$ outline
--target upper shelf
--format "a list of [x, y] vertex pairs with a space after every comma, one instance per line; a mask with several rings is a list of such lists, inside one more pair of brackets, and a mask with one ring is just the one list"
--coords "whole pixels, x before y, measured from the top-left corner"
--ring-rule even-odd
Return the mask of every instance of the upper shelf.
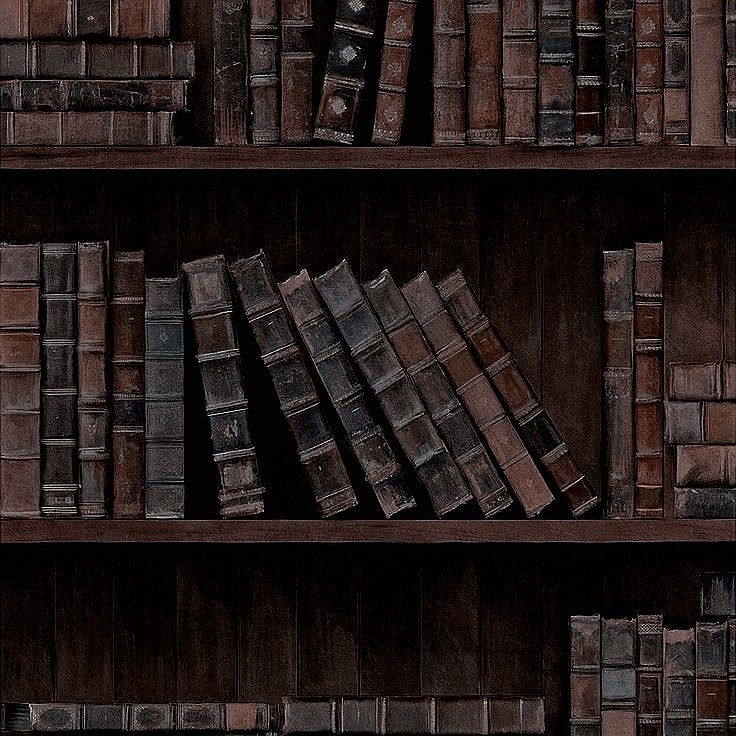
[[40, 170], [71, 169], [104, 170], [168, 169], [219, 170], [401, 170], [424, 169], [487, 170], [606, 170], [736, 169], [736, 147], [645, 146], [572, 148], [550, 148], [526, 146], [482, 147], [478, 146], [420, 147], [206, 147], [125, 148], [121, 147], [50, 147], [4, 146], [0, 152], [0, 162], [3, 169]]

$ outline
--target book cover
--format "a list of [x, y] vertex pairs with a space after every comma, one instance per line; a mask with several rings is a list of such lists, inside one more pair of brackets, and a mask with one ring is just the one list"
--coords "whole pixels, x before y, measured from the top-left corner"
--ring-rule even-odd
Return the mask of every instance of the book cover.
[[287, 144], [302, 144], [310, 142], [312, 138], [312, 99], [314, 58], [313, 39], [313, 24], [311, 0], [281, 0], [281, 142]]
[[633, 144], [635, 140], [634, 77], [634, 0], [606, 0], [605, 13], [606, 45], [606, 96], [605, 119], [605, 141], [606, 145], [625, 144]]
[[213, 0], [212, 19], [213, 57], [213, 91], [214, 137], [215, 145], [234, 146], [246, 144], [248, 90], [247, 89], [247, 60], [245, 38], [246, 5], [245, 0]]
[[601, 615], [578, 616], [570, 616], [570, 736], [587, 736], [600, 735], [601, 721]]
[[466, 40], [465, 5], [464, 0], [433, 0], [433, 61], [432, 74], [433, 96], [432, 112], [433, 116], [433, 145], [465, 143], [466, 134], [466, 85], [465, 74]]
[[663, 664], [664, 687], [663, 692], [664, 707], [663, 714], [663, 726], [665, 734], [675, 733], [693, 736], [695, 732], [695, 633], [693, 628], [681, 630], [664, 629], [663, 634], [664, 655]]

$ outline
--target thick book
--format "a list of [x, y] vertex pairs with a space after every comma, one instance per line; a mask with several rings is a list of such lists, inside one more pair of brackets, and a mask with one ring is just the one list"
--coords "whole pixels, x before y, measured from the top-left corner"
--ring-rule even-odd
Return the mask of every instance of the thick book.
[[113, 516], [117, 518], [144, 518], [144, 473], [145, 467], [144, 444], [144, 298], [145, 294], [144, 255], [143, 251], [116, 251], [112, 258], [113, 288], [112, 311], [112, 430]]
[[634, 76], [634, 0], [606, 0], [605, 9], [606, 49], [606, 95], [605, 118], [605, 144], [633, 144], [635, 140]]
[[727, 683], [728, 667], [728, 643], [727, 639], [728, 629], [726, 621], [714, 622], [705, 622], [697, 621], [695, 630], [695, 736], [707, 736], [725, 734], [728, 724], [728, 687]]
[[414, 32], [414, 23], [417, 0], [389, 0], [381, 54], [381, 61], [372, 138], [373, 144], [388, 145], [396, 145], [400, 142], [404, 121], [408, 75]]
[[570, 736], [600, 736], [601, 722], [601, 615], [570, 616]]
[[374, 416], [361, 383], [356, 375], [350, 359], [331, 323], [310, 276], [305, 269], [279, 285], [280, 292], [323, 387], [330, 399], [355, 457], [385, 516], [390, 518], [417, 505], [407, 485], [407, 480], [383, 430]]
[[78, 393], [76, 363], [77, 317], [77, 245], [73, 243], [44, 243], [41, 250], [41, 301], [42, 305], [41, 326], [42, 372], [41, 395], [41, 514], [52, 516], [68, 516], [78, 514], [78, 492], [79, 464], [77, 442], [77, 399]]
[[213, 69], [213, 89], [214, 135], [215, 145], [226, 146], [244, 145], [247, 141], [247, 122], [248, 98], [247, 75], [248, 61], [245, 42], [246, 14], [246, 0], [213, 0], [212, 17]]
[[176, 702], [174, 711], [175, 727], [177, 731], [198, 731], [221, 732], [225, 730], [225, 703], [188, 703]]
[[484, 516], [488, 518], [511, 506], [513, 500], [496, 466], [483, 445], [473, 421], [465, 408], [460, 402], [450, 382], [427, 342], [420, 326], [401, 292], [388, 271], [384, 270], [377, 279], [362, 285], [366, 296], [404, 367], [411, 377], [415, 386], [450, 453], [463, 474]]
[[636, 126], [635, 139], [637, 144], [661, 144], [663, 140], [663, 83], [664, 79], [663, 60], [664, 33], [663, 26], [663, 0], [635, 0], [634, 16], [635, 24], [635, 116]]
[[693, 487], [684, 487], [674, 486], [674, 506], [676, 518], [719, 519], [736, 519], [736, 488], [730, 487], [711, 487], [707, 488]]
[[313, 43], [314, 27], [312, 13], [312, 0], [281, 0], [281, 142], [287, 144], [303, 144], [312, 141], [312, 102], [314, 51]]
[[279, 103], [280, 99], [279, 50], [279, 0], [251, 0], [249, 7], [248, 69], [249, 79], [249, 89], [248, 112], [251, 144], [262, 145], [278, 143], [280, 138], [280, 122]]
[[175, 708], [174, 704], [164, 703], [138, 703], [134, 704], [130, 704], [128, 714], [128, 728], [132, 731], [165, 731], [169, 732], [173, 730], [175, 725]]
[[598, 504], [599, 498], [579, 467], [548, 413], [544, 408], [518, 365], [515, 358], [481, 309], [460, 271], [456, 271], [438, 284], [438, 291], [451, 315], [456, 321], [479, 362], [519, 428], [521, 437], [528, 446], [534, 460], [544, 467], [550, 488], [564, 498], [574, 516], [580, 516]]
[[636, 622], [631, 619], [604, 619], [602, 623], [601, 644], [601, 736], [637, 736], [636, 698], [637, 694], [636, 671]]
[[432, 141], [434, 145], [461, 144], [465, 142], [466, 134], [466, 92], [465, 69], [466, 47], [465, 6], [464, 0], [433, 0], [433, 62], [432, 73], [433, 101], [432, 105], [433, 127]]
[[336, 703], [334, 698], [307, 698], [287, 697], [282, 699], [283, 721], [280, 733], [286, 736], [290, 734], [319, 733], [335, 733], [335, 721]]
[[334, 143], [353, 144], [355, 137], [359, 110], [364, 92], [367, 64], [373, 47], [376, 10], [376, 0], [361, 0], [357, 2], [349, 0], [338, 0], [338, 6], [315, 125], [314, 138]]
[[726, 107], [725, 142], [729, 145], [736, 145], [736, 0], [726, 0], [726, 77], [725, 81], [726, 89]]
[[728, 730], [729, 736], [733, 736], [736, 731], [736, 617], [730, 617], [727, 623], [728, 631], [728, 667], [727, 674], [728, 724]]
[[685, 736], [694, 736], [695, 714], [695, 633], [692, 628], [683, 630], [663, 629], [663, 729], [665, 734], [681, 734]]
[[425, 271], [403, 287], [402, 292], [433, 350], [451, 381], [461, 401], [474, 420], [487, 445], [527, 516], [534, 516], [554, 500], [551, 492], [500, 400], [499, 392], [474, 356], [470, 346], [453, 320], [437, 289]]
[[595, 0], [576, 0], [576, 30], [577, 52], [575, 111], [575, 141], [577, 145], [601, 145], [604, 140], [604, 89], [606, 49], [603, 4]]
[[664, 0], [663, 6], [664, 50], [664, 85], [663, 98], [664, 142], [670, 144], [688, 144], [690, 140], [690, 9], [689, 0]]
[[260, 732], [277, 732], [280, 727], [280, 709], [279, 704], [270, 703], [238, 702], [238, 703], [225, 703], [225, 720], [228, 731], [247, 732], [255, 731]]
[[616, 251], [603, 251], [603, 409], [604, 421], [607, 493], [606, 500], [606, 516], [610, 518], [630, 518], [634, 516], [635, 469], [634, 454], [634, 275], [634, 249], [625, 249]]
[[109, 430], [110, 426], [108, 373], [108, 345], [107, 328], [108, 306], [108, 242], [79, 242], [77, 253], [77, 369], [79, 393], [77, 411], [79, 446], [79, 512], [82, 517], [99, 518], [106, 516], [108, 504], [108, 476], [110, 456]]
[[126, 704], [84, 704], [82, 707], [82, 729], [90, 731], [128, 730], [129, 724], [129, 720], [127, 716], [129, 708]]
[[29, 23], [28, 0], [7, 0], [0, 5], [0, 39], [20, 39], [29, 37]]
[[346, 261], [342, 263], [313, 280], [360, 372], [374, 395], [402, 451], [415, 470], [420, 481], [426, 490], [435, 512], [440, 517], [471, 501], [472, 495], [460, 472], [441, 439], [414, 386], [375, 316]]
[[662, 698], [663, 676], [663, 623], [661, 615], [638, 615], [636, 620], [637, 630], [637, 713], [638, 733], [642, 736], [660, 736], [663, 732], [663, 703]]
[[668, 401], [665, 405], [665, 442], [676, 445], [699, 444], [736, 444], [736, 402], [730, 401]]
[[736, 444], [730, 445], [680, 445], [676, 446], [675, 471], [675, 484], [679, 486], [705, 487], [712, 486], [736, 487]]
[[435, 733], [439, 735], [453, 735], [462, 734], [471, 735], [486, 734], [488, 730], [489, 718], [489, 698], [479, 697], [438, 697], [434, 699], [434, 709]]
[[671, 400], [736, 400], [736, 362], [725, 361], [706, 363], [669, 363], [668, 395]]
[[489, 733], [545, 734], [545, 710], [544, 697], [500, 697], [489, 697]]
[[[736, 616], [736, 572], [718, 572], [714, 573], [700, 573], [700, 615], [705, 618], [723, 618]], [[732, 663], [736, 666], [736, 661]]]
[[388, 735], [418, 735], [434, 733], [434, 699], [427, 697], [386, 697], [382, 699], [382, 732]]
[[184, 358], [183, 293], [181, 277], [145, 279], [145, 452], [146, 474], [144, 511], [147, 518], [184, 518]]
[[295, 441], [297, 452], [313, 494], [319, 514], [324, 519], [357, 507], [358, 503], [339, 448], [308, 369], [302, 348], [298, 345], [294, 328], [268, 264], [264, 251], [255, 255], [230, 264], [230, 269], [242, 309], [248, 322], [263, 361], [269, 372], [283, 414]]
[[242, 373], [226, 264], [223, 255], [203, 258], [183, 264], [182, 269], [186, 277], [190, 316], [193, 326], [197, 356], [210, 430], [213, 458], [218, 470], [220, 515], [227, 518], [257, 515], [264, 511], [264, 489], [260, 484], [257, 460], [250, 433], [247, 392]]
[[381, 722], [381, 699], [377, 697], [341, 697], [336, 699], [336, 713], [335, 732], [345, 734], [380, 734]]
[[40, 430], [41, 389], [40, 294], [41, 265], [39, 244], [0, 244], [0, 426], [0, 515], [4, 518], [39, 517], [41, 506], [40, 491], [41, 485]]

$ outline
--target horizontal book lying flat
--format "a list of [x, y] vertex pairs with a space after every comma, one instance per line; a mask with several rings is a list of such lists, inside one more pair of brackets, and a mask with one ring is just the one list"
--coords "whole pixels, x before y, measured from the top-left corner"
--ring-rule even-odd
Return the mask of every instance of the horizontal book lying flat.
[[736, 444], [736, 401], [669, 401], [665, 406], [666, 431], [665, 438], [669, 444]]
[[723, 362], [699, 363], [673, 363], [669, 364], [668, 389], [669, 399], [684, 400], [731, 400], [736, 399], [736, 362]]

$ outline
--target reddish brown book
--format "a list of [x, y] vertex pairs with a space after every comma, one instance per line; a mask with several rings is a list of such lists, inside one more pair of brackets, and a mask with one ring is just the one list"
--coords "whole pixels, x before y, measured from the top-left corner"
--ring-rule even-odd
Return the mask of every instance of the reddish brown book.
[[29, 23], [28, 0], [4, 0], [0, 5], [0, 39], [20, 39], [29, 37]]
[[588, 616], [570, 616], [570, 736], [589, 736], [593, 734], [600, 734], [601, 722], [601, 619], [599, 614]]
[[71, 3], [67, 0], [26, 0], [27, 7], [29, 34], [31, 38], [63, 38], [71, 32]]
[[663, 0], [664, 52], [664, 90], [663, 95], [664, 141], [671, 144], [688, 144], [690, 140], [690, 11], [689, 0]]
[[730, 145], [736, 145], [736, 0], [726, 0], [726, 143]]
[[281, 0], [281, 142], [288, 144], [301, 144], [310, 142], [312, 138], [312, 100], [314, 56], [313, 39], [312, 0]]
[[528, 0], [509, 0], [502, 5], [503, 21], [502, 60], [503, 106], [504, 115], [503, 130], [504, 143], [535, 143], [537, 139], [537, 94], [538, 78], [537, 17], [535, 3]]
[[247, 78], [248, 60], [246, 54], [245, 37], [246, 5], [245, 0], [213, 0], [212, 36], [213, 40], [213, 91], [214, 135], [215, 145], [232, 146], [246, 144], [248, 99]]
[[579, 145], [602, 145], [604, 137], [604, 89], [605, 67], [605, 37], [603, 11], [603, 4], [595, 0], [576, 0], [576, 25], [577, 55], [575, 113], [575, 142]]
[[736, 444], [731, 445], [679, 445], [676, 449], [676, 460], [675, 483], [681, 486], [736, 486]]
[[708, 363], [669, 363], [668, 394], [670, 399], [679, 400], [736, 400], [736, 362], [725, 361]]
[[642, 736], [657, 736], [662, 734], [663, 724], [663, 634], [662, 615], [637, 615], [637, 713], [638, 733]]
[[728, 661], [727, 622], [699, 622], [695, 626], [695, 726], [697, 735], [725, 734], [728, 726]]
[[632, 144], [635, 139], [634, 86], [634, 21], [632, 0], [606, 0], [605, 18], [606, 38], [606, 96], [605, 119], [605, 144]]
[[728, 401], [670, 401], [665, 404], [665, 439], [668, 443], [677, 445], [698, 444], [736, 444], [736, 402]]
[[466, 45], [465, 10], [464, 0], [433, 0], [434, 14], [433, 37], [433, 143], [437, 145], [460, 144], [465, 142], [466, 132], [466, 110], [465, 67]]
[[[111, 0], [112, 5], [113, 31], [112, 35], [123, 38], [163, 38], [169, 36], [170, 26], [170, 0]], [[110, 0], [93, 0], [99, 4], [106, 5]]]
[[663, 721], [664, 733], [694, 733], [695, 683], [695, 633], [692, 628], [683, 630], [663, 629]]
[[249, 29], [249, 60], [248, 64], [249, 80], [249, 99], [248, 110], [251, 142], [255, 145], [272, 144], [278, 143], [280, 138], [280, 116], [279, 105], [280, 97], [279, 82], [279, 23], [278, 0], [253, 0], [250, 4]]
[[635, 43], [635, 98], [636, 142], [640, 144], [662, 144], [664, 127], [663, 114], [663, 47], [664, 41], [662, 0], [635, 0], [634, 21]]

